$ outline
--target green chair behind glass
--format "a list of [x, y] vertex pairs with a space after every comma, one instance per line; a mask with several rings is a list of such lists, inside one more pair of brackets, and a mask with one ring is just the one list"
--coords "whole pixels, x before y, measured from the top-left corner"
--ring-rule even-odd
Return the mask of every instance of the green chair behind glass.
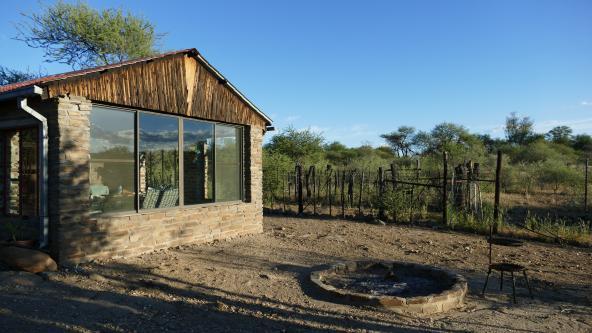
[[142, 203], [142, 209], [151, 209], [156, 208], [157, 203], [159, 198], [160, 191], [153, 188], [148, 188], [146, 195]]
[[163, 191], [158, 205], [158, 208], [168, 208], [177, 206], [178, 201], [179, 197], [179, 190], [175, 188], [170, 188], [172, 189], [167, 189]]

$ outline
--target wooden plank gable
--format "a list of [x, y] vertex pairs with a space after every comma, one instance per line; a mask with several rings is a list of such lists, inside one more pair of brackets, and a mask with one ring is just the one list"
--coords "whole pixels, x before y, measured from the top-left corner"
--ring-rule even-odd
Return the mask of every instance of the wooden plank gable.
[[47, 96], [50, 98], [68, 94], [85, 97], [94, 101], [163, 112], [210, 120], [240, 124], [265, 126], [266, 122], [264, 118], [256, 112], [207, 68], [192, 56], [185, 54], [177, 54], [171, 56], [128, 65], [100, 72], [54, 81], [47, 83]]

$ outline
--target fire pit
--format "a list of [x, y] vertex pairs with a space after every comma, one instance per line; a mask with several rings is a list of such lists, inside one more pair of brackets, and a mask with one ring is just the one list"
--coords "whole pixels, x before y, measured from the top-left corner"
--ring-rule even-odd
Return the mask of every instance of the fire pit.
[[467, 283], [463, 276], [435, 267], [411, 263], [380, 261], [358, 261], [332, 264], [328, 269], [317, 271], [311, 273], [311, 281], [324, 291], [345, 301], [365, 305], [384, 307], [398, 312], [431, 314], [446, 311], [461, 306], [467, 290]]

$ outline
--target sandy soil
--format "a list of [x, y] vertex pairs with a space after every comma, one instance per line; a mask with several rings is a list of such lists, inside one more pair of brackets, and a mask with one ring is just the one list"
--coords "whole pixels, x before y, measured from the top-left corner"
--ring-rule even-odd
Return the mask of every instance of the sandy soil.
[[[484, 237], [416, 227], [384, 226], [347, 221], [265, 217], [265, 233], [211, 244], [191, 245], [150, 253], [138, 257], [93, 263], [61, 271], [45, 278], [16, 276], [0, 278], [0, 327], [2, 332], [59, 332], [63, 331], [140, 332], [190, 332], [337, 331], [454, 332], [465, 331], [488, 332], [592, 332], [592, 250], [531, 242], [520, 249], [496, 249], [493, 255], [528, 265], [535, 295], [534, 299], [529, 299], [521, 279], [518, 280], [518, 305], [510, 302], [511, 283], [505, 283], [504, 291], [500, 293], [498, 278], [490, 279], [490, 287], [485, 299], [479, 296], [485, 275], [487, 246]], [[308, 281], [309, 273], [320, 265], [343, 260], [370, 258], [427, 263], [455, 270], [469, 278], [470, 292], [465, 307], [459, 310], [429, 317], [414, 317], [395, 314], [387, 311], [336, 303], [320, 295]]]

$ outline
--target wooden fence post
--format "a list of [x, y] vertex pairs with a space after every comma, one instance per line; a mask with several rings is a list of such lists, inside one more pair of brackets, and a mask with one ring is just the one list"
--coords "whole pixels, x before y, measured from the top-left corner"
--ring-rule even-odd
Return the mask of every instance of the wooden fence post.
[[341, 182], [340, 186], [341, 194], [341, 217], [344, 218], [345, 218], [345, 186], [346, 174], [345, 170], [343, 170], [341, 176]]
[[333, 196], [335, 201], [336, 207], [338, 203], [338, 197], [337, 197], [339, 182], [339, 170], [336, 170], [335, 173], [334, 177], [334, 181]]
[[497, 153], [497, 158], [495, 178], [495, 192], [494, 201], [493, 224], [493, 233], [497, 233], [498, 229], [499, 215], [499, 210], [501, 183], [502, 154], [500, 150]]
[[283, 213], [287, 212], [286, 211], [286, 180], [287, 176], [284, 175], [282, 178], [282, 195]]
[[353, 208], [354, 185], [354, 177], [355, 173], [352, 171], [349, 176], [348, 179], [348, 206], [351, 208]]
[[332, 170], [330, 165], [327, 165], [326, 172], [327, 177], [326, 180], [327, 184], [326, 185], [327, 190], [326, 193], [327, 198], [328, 196], [329, 211], [329, 215], [332, 216], [332, 203], [331, 188]]
[[363, 192], [365, 176], [365, 172], [363, 170], [360, 179], [360, 186], [359, 191], [360, 191], [359, 195], [358, 208], [358, 215], [361, 216], [362, 216], [362, 208], [363, 196]]
[[448, 193], [447, 189], [448, 177], [448, 156], [447, 152], [443, 152], [443, 169], [442, 192], [442, 198], [443, 214], [442, 216], [444, 225], [448, 225]]
[[589, 159], [586, 159], [585, 164], [585, 173], [584, 192], [584, 211], [587, 212], [588, 210], [588, 190], [589, 170]]
[[[383, 168], [379, 166], [378, 173], [378, 194], [379, 200], [383, 200], [384, 190], [384, 175]], [[379, 206], [379, 214], [378, 212], [379, 219], [384, 219], [385, 212], [384, 209], [384, 204], [381, 202]]]
[[[390, 166], [391, 175], [392, 181], [392, 185], [393, 195], [396, 195], [397, 187], [397, 170], [396, 168], [395, 163], [391, 163]], [[396, 223], [398, 222], [398, 217], [399, 213], [398, 209], [394, 209], [393, 212], [393, 222]]]
[[302, 214], [303, 212], [303, 190], [302, 167], [299, 163], [296, 167], [296, 190], [298, 205], [298, 214]]
[[288, 195], [287, 194], [288, 199], [288, 203], [291, 204], [292, 200], [292, 184], [293, 180], [292, 173], [290, 172], [288, 172], [287, 177]]
[[310, 169], [309, 173], [311, 173], [312, 181], [312, 189], [313, 209], [313, 214], [316, 215], [316, 207], [317, 203], [316, 198], [316, 193], [317, 189], [316, 184], [316, 168], [314, 165], [310, 167]]
[[322, 183], [322, 175], [320, 171], [319, 173], [319, 177], [317, 177], [317, 181], [316, 190], [317, 194], [316, 201], [320, 208], [323, 206], [321, 194], [322, 188], [323, 188]]

